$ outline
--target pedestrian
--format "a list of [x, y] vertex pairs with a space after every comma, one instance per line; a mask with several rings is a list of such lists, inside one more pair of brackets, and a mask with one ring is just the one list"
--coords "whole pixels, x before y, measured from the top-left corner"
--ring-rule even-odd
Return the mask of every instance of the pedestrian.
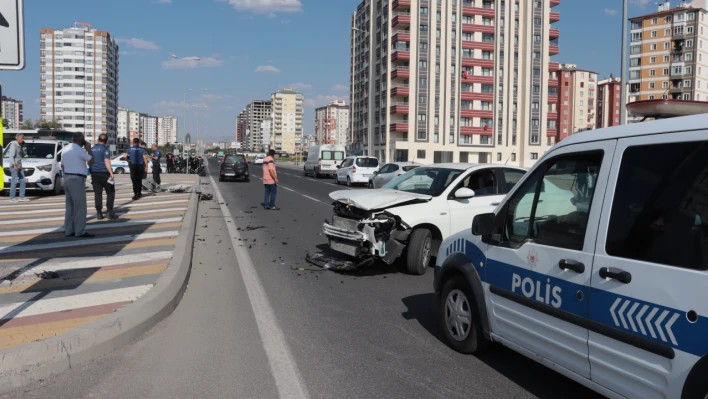
[[[29, 202], [29, 199], [25, 199], [26, 183], [26, 179], [22, 167], [22, 160], [25, 155], [23, 146], [24, 140], [24, 134], [17, 134], [14, 141], [13, 141], [8, 144], [9, 154], [11, 179], [10, 190], [10, 197], [9, 202]], [[16, 189], [19, 181], [20, 193], [19, 199], [16, 198]]]
[[143, 173], [142, 180], [147, 179], [148, 175], [148, 172], [150, 164], [147, 160], [151, 159], [150, 158], [147, 154], [148, 154], [148, 152], [146, 144], [144, 141], [141, 141], [140, 146], [144, 151], [146, 155], [146, 166], [148, 166]]
[[142, 189], [142, 182], [143, 174], [147, 173], [148, 165], [147, 154], [144, 148], [140, 147], [140, 138], [133, 138], [133, 145], [128, 150], [126, 154], [129, 164], [130, 173], [134, 196], [132, 198], [133, 200], [137, 200], [141, 197]]
[[167, 171], [170, 175], [171, 174], [175, 172], [174, 169], [174, 157], [172, 153], [169, 153], [166, 155]]
[[268, 156], [264, 159], [263, 166], [263, 181], [265, 190], [264, 199], [264, 208], [267, 210], [281, 210], [275, 206], [277, 191], [277, 187], [278, 181], [276, 169], [273, 157], [276, 151], [272, 149], [268, 151]]
[[91, 174], [95, 200], [95, 206], [97, 213], [97, 220], [104, 220], [103, 207], [103, 190], [106, 190], [106, 207], [109, 219], [117, 219], [117, 215], [114, 213], [115, 185], [110, 156], [110, 150], [106, 145], [108, 139], [106, 134], [100, 134], [98, 138], [98, 143], [92, 147], [92, 152], [94, 161], [91, 167]]
[[153, 143], [152, 148], [152, 168], [153, 166], [152, 173], [154, 182], [159, 185], [161, 184], [161, 180], [160, 176], [161, 172], [160, 159], [161, 161], [162, 154], [157, 145]]
[[93, 157], [90, 145], [86, 141], [82, 133], [74, 133], [72, 139], [72, 143], [65, 146], [62, 152], [62, 168], [64, 176], [65, 200], [65, 219], [64, 223], [65, 233], [67, 237], [73, 236], [87, 238], [94, 237], [94, 235], [85, 231], [87, 206], [86, 201], [86, 182], [88, 167], [94, 163]]

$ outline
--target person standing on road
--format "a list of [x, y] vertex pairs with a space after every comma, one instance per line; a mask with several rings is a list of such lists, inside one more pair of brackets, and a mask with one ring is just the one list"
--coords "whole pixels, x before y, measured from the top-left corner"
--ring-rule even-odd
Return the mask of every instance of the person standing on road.
[[87, 238], [94, 237], [94, 235], [85, 231], [87, 206], [86, 201], [86, 182], [88, 167], [94, 163], [91, 147], [86, 141], [82, 133], [73, 133], [72, 143], [65, 146], [62, 152], [62, 169], [64, 173], [65, 199], [65, 219], [64, 223], [65, 233], [67, 237], [73, 236]]
[[167, 173], [170, 174], [174, 173], [174, 157], [172, 153], [168, 153], [166, 156], [167, 169]]
[[132, 198], [133, 200], [137, 200], [141, 197], [142, 189], [142, 182], [143, 174], [147, 173], [148, 167], [147, 153], [144, 148], [140, 147], [140, 138], [133, 138], [133, 145], [128, 150], [126, 154], [128, 158], [129, 162], [130, 173], [134, 196]]
[[268, 151], [268, 155], [263, 162], [263, 181], [265, 190], [264, 201], [264, 208], [267, 210], [281, 210], [275, 206], [277, 191], [277, 187], [278, 181], [276, 169], [273, 157], [276, 151], [272, 149]]
[[[15, 136], [16, 140], [8, 143], [9, 153], [9, 158], [11, 165], [10, 170], [11, 174], [10, 195], [9, 202], [29, 202], [29, 199], [25, 199], [26, 181], [22, 167], [22, 160], [25, 154], [22, 144], [24, 143], [24, 134], [18, 134]], [[20, 196], [18, 200], [16, 197], [16, 189], [18, 181], [20, 185]]]
[[156, 144], [152, 144], [152, 154], [151, 159], [152, 157], [153, 173], [152, 171], [153, 179], [157, 185], [161, 185], [161, 176], [160, 178], [161, 170], [160, 161], [162, 156], [161, 152]]
[[95, 199], [95, 206], [97, 213], [97, 220], [104, 220], [103, 207], [103, 191], [105, 188], [107, 200], [107, 211], [109, 219], [116, 219], [117, 215], [114, 212], [115, 186], [110, 157], [110, 150], [106, 145], [108, 139], [106, 134], [100, 134], [98, 138], [98, 143], [92, 147], [93, 161], [91, 168], [91, 173]]

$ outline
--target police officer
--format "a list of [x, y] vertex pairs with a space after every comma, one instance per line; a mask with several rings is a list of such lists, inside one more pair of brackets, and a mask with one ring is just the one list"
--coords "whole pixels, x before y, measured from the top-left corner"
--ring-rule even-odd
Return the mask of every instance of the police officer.
[[152, 148], [152, 156], [151, 156], [153, 164], [153, 169], [152, 173], [154, 182], [159, 185], [161, 184], [161, 180], [160, 176], [161, 170], [160, 162], [162, 155], [161, 151], [159, 150], [157, 145], [153, 143]]
[[133, 138], [133, 145], [128, 150], [126, 154], [129, 163], [130, 173], [134, 195], [133, 200], [137, 200], [141, 197], [142, 187], [142, 179], [144, 174], [147, 173], [148, 167], [148, 161], [147, 152], [140, 145], [141, 142], [139, 138]]
[[104, 215], [102, 211], [103, 207], [103, 191], [105, 188], [107, 200], [107, 211], [109, 220], [118, 218], [113, 209], [115, 196], [115, 185], [108, 182], [113, 181], [114, 177], [111, 164], [110, 155], [110, 150], [106, 145], [108, 139], [106, 134], [100, 134], [98, 138], [98, 143], [92, 147], [92, 150], [94, 162], [91, 166], [91, 173], [95, 199], [95, 205], [97, 213], [97, 220], [104, 220]]

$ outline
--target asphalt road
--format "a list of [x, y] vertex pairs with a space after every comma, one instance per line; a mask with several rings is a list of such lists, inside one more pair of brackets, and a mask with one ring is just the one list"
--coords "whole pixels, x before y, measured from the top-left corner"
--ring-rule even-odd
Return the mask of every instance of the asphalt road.
[[[198, 229], [195, 256], [194, 268], [186, 295], [173, 315], [132, 346], [91, 364], [71, 370], [57, 378], [12, 394], [7, 398], [170, 397], [272, 398], [286, 395], [281, 382], [294, 375], [311, 398], [472, 398], [598, 398], [580, 385], [508, 349], [495, 345], [481, 357], [460, 355], [444, 345], [432, 288], [432, 269], [424, 276], [411, 276], [399, 273], [396, 267], [379, 266], [352, 275], [340, 275], [311, 266], [304, 261], [306, 252], [325, 248], [327, 242], [321, 232], [322, 221], [331, 217], [330, 192], [339, 189], [329, 180], [317, 180], [303, 177], [301, 171], [281, 167], [277, 205], [281, 211], [262, 210], [263, 193], [260, 166], [251, 166], [252, 182], [226, 182], [217, 184], [241, 238], [234, 249], [217, 201], [201, 203]], [[246, 256], [258, 278], [249, 277], [250, 266], [237, 264], [236, 256]], [[210, 160], [210, 172], [216, 182], [218, 163]], [[286, 349], [281, 357], [273, 347], [274, 342]]]

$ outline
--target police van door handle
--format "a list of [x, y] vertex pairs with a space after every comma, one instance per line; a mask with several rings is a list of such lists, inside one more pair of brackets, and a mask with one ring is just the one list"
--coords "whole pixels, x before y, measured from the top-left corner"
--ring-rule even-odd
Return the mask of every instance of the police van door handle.
[[619, 270], [615, 272], [610, 271], [610, 269], [606, 267], [602, 267], [599, 271], [599, 276], [604, 279], [614, 279], [622, 283], [627, 284], [631, 283], [632, 277], [629, 272]]
[[571, 270], [577, 273], [584, 273], [585, 269], [585, 268], [584, 264], [573, 260], [564, 259], [559, 262], [559, 267], [564, 270]]

